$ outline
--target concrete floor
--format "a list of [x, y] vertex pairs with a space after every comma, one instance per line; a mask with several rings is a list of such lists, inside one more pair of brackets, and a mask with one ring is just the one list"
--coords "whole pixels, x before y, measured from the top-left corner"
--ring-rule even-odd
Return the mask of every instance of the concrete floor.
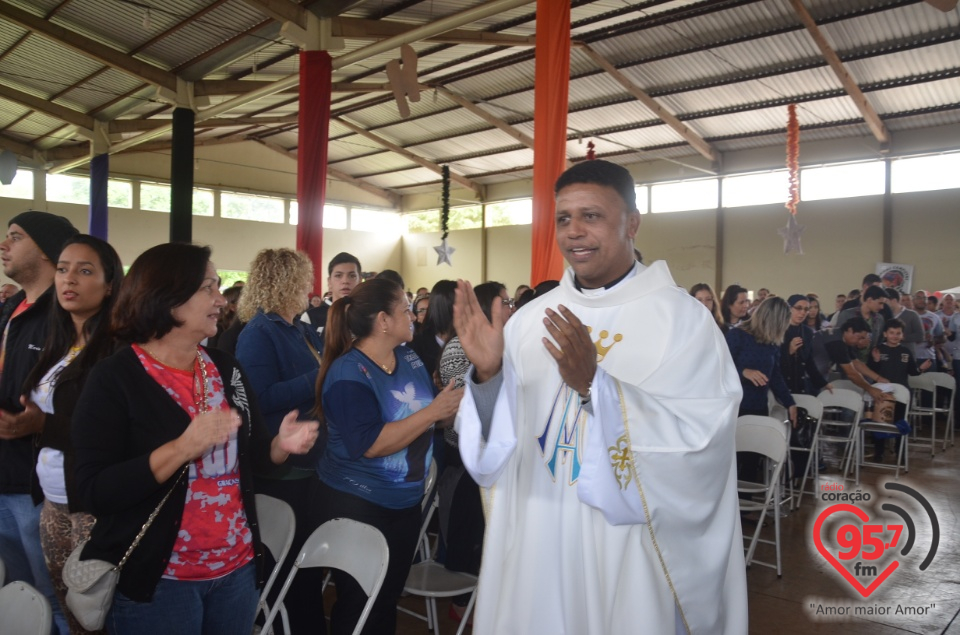
[[[918, 570], [931, 545], [931, 524], [924, 510], [907, 495], [883, 489], [883, 483], [894, 480], [892, 471], [864, 468], [861, 489], [872, 493], [871, 501], [860, 506], [877, 522], [902, 524], [898, 516], [881, 510], [882, 503], [893, 503], [904, 509], [916, 524], [916, 541], [908, 556], [899, 555], [907, 532], [902, 535], [897, 550], [889, 550], [878, 562], [882, 571], [895, 556], [900, 566], [866, 600], [855, 591], [816, 550], [812, 537], [815, 518], [835, 501], [824, 502], [805, 495], [801, 508], [781, 518], [783, 576], [778, 580], [775, 570], [755, 565], [748, 570], [750, 634], [803, 635], [814, 633], [853, 635], [901, 635], [910, 633], [960, 635], [960, 530], [960, 448], [938, 449], [933, 459], [929, 449], [912, 448], [910, 452], [910, 472], [896, 481], [915, 489], [929, 501], [939, 521], [940, 537], [937, 553], [925, 572]], [[814, 614], [818, 605], [826, 610], [844, 607], [852, 614], [857, 608], [889, 611], [886, 615], [854, 615], [828, 618]], [[426, 635], [425, 623], [401, 613], [398, 620], [399, 635]], [[454, 635], [458, 624], [447, 617], [448, 601], [439, 601], [442, 635]], [[422, 612], [423, 600], [405, 597], [400, 604]], [[773, 547], [760, 545], [757, 554], [762, 560], [773, 560]], [[824, 483], [839, 482], [839, 473], [829, 470], [821, 476]], [[924, 615], [896, 614], [898, 606], [906, 610], [925, 608]], [[825, 525], [823, 535], [836, 534], [839, 524]], [[763, 537], [772, 537], [772, 521], [764, 529]], [[743, 530], [749, 534], [756, 525], [746, 522]], [[854, 491], [853, 481], [847, 481], [846, 492]]]

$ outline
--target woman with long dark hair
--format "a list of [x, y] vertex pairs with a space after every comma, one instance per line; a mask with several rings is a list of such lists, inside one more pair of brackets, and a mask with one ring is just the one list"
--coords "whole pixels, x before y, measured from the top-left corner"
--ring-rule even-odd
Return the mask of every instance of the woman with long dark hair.
[[820, 309], [819, 300], [813, 296], [806, 296], [809, 303], [809, 311], [805, 319], [805, 324], [815, 332], [824, 328], [824, 323], [825, 319]]
[[429, 374], [432, 378], [438, 365], [442, 348], [456, 333], [453, 324], [453, 310], [456, 282], [449, 280], [441, 280], [434, 285], [429, 294], [429, 301], [426, 314], [420, 329], [416, 331], [415, 337], [410, 345], [424, 363]]
[[746, 318], [750, 305], [747, 288], [734, 284], [727, 287], [723, 294], [720, 306], [721, 313], [724, 321], [723, 329], [726, 333]]
[[[425, 479], [432, 456], [433, 424], [455, 416], [462, 393], [451, 384], [438, 394], [419, 356], [405, 345], [413, 336], [413, 317], [402, 289], [394, 282], [379, 278], [362, 283], [349, 295], [331, 305], [325, 330], [324, 354], [317, 382], [318, 403], [328, 429], [328, 442], [318, 468], [320, 480], [317, 496], [312, 497], [316, 511], [315, 525], [342, 516], [378, 527], [386, 539], [391, 553], [386, 577], [364, 628], [365, 635], [395, 633], [396, 604], [409, 571], [419, 533]], [[338, 597], [332, 609], [330, 625], [333, 635], [353, 632], [366, 600], [366, 595], [349, 574], [333, 571]]]
[[70, 419], [91, 366], [112, 352], [113, 341], [109, 333], [109, 315], [120, 288], [123, 273], [121, 261], [114, 248], [101, 239], [87, 235], [77, 235], [65, 243], [58, 260], [54, 280], [55, 292], [50, 314], [48, 336], [38, 363], [27, 377], [24, 388], [28, 408], [36, 407], [45, 413], [43, 429], [38, 439], [37, 474], [43, 498], [40, 520], [40, 537], [54, 589], [72, 634], [87, 633], [66, 606], [66, 588], [62, 578], [63, 565], [72, 550], [89, 537], [95, 518], [81, 510], [76, 495], [74, 448], [70, 440]]
[[125, 344], [91, 370], [72, 420], [72, 438], [76, 451], [77, 492], [82, 506], [98, 518], [80, 557], [118, 563], [145, 526], [141, 539], [122, 568], [106, 627], [112, 635], [165, 635], [172, 631], [186, 635], [252, 632], [259, 592], [265, 578], [253, 486], [253, 473], [284, 462], [290, 454], [306, 454], [317, 437], [318, 422], [298, 422], [295, 410], [281, 421], [278, 434], [272, 437], [263, 423], [253, 390], [236, 360], [221, 351], [200, 346], [200, 342], [215, 334], [221, 309], [226, 305], [208, 248], [172, 242], [149, 249], [136, 259], [124, 280], [111, 316], [115, 337]]

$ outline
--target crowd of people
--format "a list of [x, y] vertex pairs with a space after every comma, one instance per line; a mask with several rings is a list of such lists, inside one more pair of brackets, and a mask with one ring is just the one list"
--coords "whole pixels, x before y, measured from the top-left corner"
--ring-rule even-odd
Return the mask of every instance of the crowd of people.
[[[882, 386], [890, 383], [908, 386], [908, 377], [931, 371], [953, 374], [958, 387], [952, 393], [956, 408], [960, 410], [960, 316], [954, 296], [949, 293], [929, 294], [922, 289], [911, 295], [885, 284], [878, 274], [865, 275], [859, 288], [836, 296], [834, 314], [824, 316], [817, 294], [791, 294], [785, 301], [762, 287], [750, 301], [747, 288], [734, 284], [725, 289], [719, 307], [709, 283], [697, 283], [688, 291], [708, 309], [725, 336], [741, 379], [744, 395], [740, 405], [740, 415], [768, 415], [770, 410], [768, 393], [772, 393], [777, 403], [788, 409], [791, 420], [797, 422], [793, 394], [816, 395], [833, 387], [826, 379], [831, 373], [853, 382], [876, 402], [892, 400]], [[884, 459], [884, 445], [877, 442], [873, 459], [878, 462]], [[742, 475], [749, 479], [757, 466], [742, 466]], [[904, 408], [900, 403], [896, 415], [900, 419]]]
[[[837, 295], [834, 314], [826, 317], [815, 294], [777, 295], [732, 284], [719, 297], [708, 283], [680, 290], [662, 263], [644, 266], [632, 245], [638, 228], [632, 185], [622, 168], [596, 160], [571, 169], [557, 182], [558, 244], [572, 266], [565, 278], [509, 291], [502, 283], [441, 280], [412, 294], [393, 270], [362, 283], [360, 259], [344, 252], [329, 261], [325, 296], [314, 295], [314, 268], [305, 254], [286, 248], [264, 249], [251, 262], [248, 281], [223, 290], [209, 248], [174, 243], [155, 246], [136, 258], [126, 275], [115, 249], [51, 213], [28, 211], [11, 218], [1, 249], [4, 273], [21, 288], [2, 288], [0, 387], [0, 549], [9, 579], [29, 581], [51, 600], [55, 633], [86, 633], [66, 606], [62, 570], [69, 553], [81, 547], [81, 557], [125, 563], [105, 629], [113, 634], [187, 633], [250, 633], [260, 590], [273, 562], [260, 540], [255, 493], [277, 497], [293, 507], [297, 525], [292, 554], [323, 521], [344, 516], [378, 527], [391, 549], [389, 568], [364, 633], [394, 633], [397, 605], [419, 538], [422, 499], [431, 462], [439, 467], [441, 557], [450, 569], [480, 575], [479, 632], [496, 632], [507, 623], [544, 626], [531, 607], [580, 596], [585, 604], [564, 606], [546, 622], [580, 631], [620, 633], [637, 619], [657, 624], [704, 625], [711, 632], [738, 632], [746, 618], [733, 473], [732, 426], [736, 415], [769, 413], [768, 392], [796, 418], [792, 394], [827, 390], [834, 369], [883, 401], [875, 383], [905, 382], [908, 375], [935, 369], [960, 373], [960, 312], [952, 295], [900, 294], [871, 273], [855, 293]], [[319, 572], [302, 571], [285, 599], [292, 634], [326, 632]], [[328, 621], [332, 634], [352, 632], [366, 597], [349, 575], [334, 572], [337, 598]], [[573, 579], [556, 558], [571, 545], [597, 541], [619, 555], [594, 554]], [[684, 549], [711, 563], [708, 592], [672, 562]], [[687, 514], [670, 501], [685, 479], [709, 514]], [[649, 600], [611, 604], [597, 592], [612, 579]], [[598, 469], [596, 448], [621, 448], [614, 475]], [[631, 335], [639, 327], [661, 334], [641, 346]], [[639, 488], [643, 466], [634, 455], [660, 466]], [[550, 523], [577, 528], [549, 540], [544, 533]], [[542, 570], [544, 544], [554, 550], [553, 573]], [[655, 559], [638, 547], [648, 531], [657, 551]], [[450, 616], [461, 619], [468, 596], [453, 600]], [[619, 577], [620, 557], [644, 575]], [[702, 394], [699, 412], [688, 394], [691, 380]], [[664, 423], [631, 430], [633, 417]], [[484, 514], [484, 490], [501, 485]], [[741, 474], [756, 474], [757, 464], [740, 460]], [[538, 518], [519, 501], [535, 498]], [[704, 535], [713, 537], [709, 550], [695, 546]], [[520, 584], [537, 571], [542, 584]], [[696, 433], [676, 433], [678, 421]], [[588, 416], [600, 424], [585, 431]]]

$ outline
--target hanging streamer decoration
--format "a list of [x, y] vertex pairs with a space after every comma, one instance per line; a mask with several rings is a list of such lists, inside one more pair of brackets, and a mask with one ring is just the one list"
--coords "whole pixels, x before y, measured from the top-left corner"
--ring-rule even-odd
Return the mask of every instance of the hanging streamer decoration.
[[438, 254], [437, 265], [445, 263], [452, 267], [451, 256], [456, 250], [448, 245], [447, 240], [449, 232], [449, 214], [450, 184], [450, 170], [448, 166], [443, 166], [441, 171], [442, 177], [442, 189], [441, 226], [442, 236], [440, 245], [433, 248]]
[[787, 142], [787, 155], [786, 159], [789, 176], [788, 196], [786, 206], [790, 214], [786, 227], [779, 229], [778, 232], [784, 240], [784, 254], [794, 253], [803, 254], [800, 240], [804, 227], [798, 224], [796, 218], [798, 204], [800, 200], [799, 181], [799, 125], [796, 105], [791, 103], [788, 107]]
[[587, 149], [586, 160], [595, 160], [596, 158], [595, 148], [595, 144], [590, 140], [587, 145]]

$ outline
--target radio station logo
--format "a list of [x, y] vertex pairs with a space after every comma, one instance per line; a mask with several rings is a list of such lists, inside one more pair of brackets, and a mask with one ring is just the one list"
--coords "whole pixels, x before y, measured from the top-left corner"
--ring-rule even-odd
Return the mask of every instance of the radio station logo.
[[[840, 491], [821, 491], [821, 500], [833, 503], [821, 511], [813, 525], [813, 541], [818, 552], [862, 598], [867, 598], [891, 578], [898, 569], [918, 562], [919, 571], [926, 571], [936, 556], [940, 538], [939, 523], [935, 512], [926, 498], [915, 489], [901, 483], [887, 482], [883, 487], [894, 494], [916, 502], [925, 513], [925, 518], [914, 519], [904, 508], [891, 502], [883, 503], [879, 508], [887, 514], [870, 514], [863, 506], [872, 499], [871, 493], [842, 492], [843, 485], [834, 486]], [[917, 537], [917, 522], [929, 527], [930, 544], [919, 545]]]

